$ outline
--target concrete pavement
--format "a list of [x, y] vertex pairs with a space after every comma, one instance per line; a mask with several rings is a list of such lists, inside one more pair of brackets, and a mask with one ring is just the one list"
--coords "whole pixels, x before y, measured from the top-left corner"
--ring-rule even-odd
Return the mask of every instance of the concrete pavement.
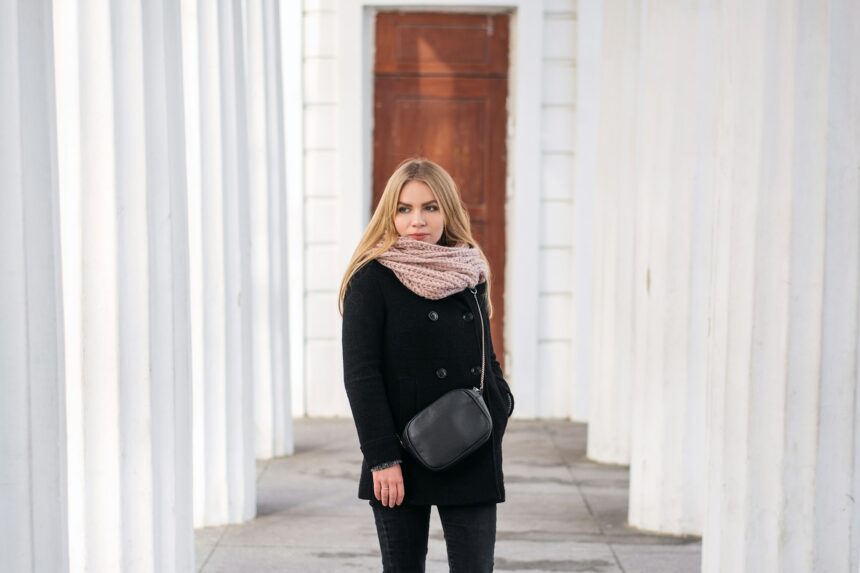
[[[510, 421], [504, 440], [504, 466], [507, 501], [498, 507], [495, 571], [534, 573], [553, 572], [694, 573], [699, 571], [701, 544], [697, 538], [680, 538], [649, 534], [626, 526], [628, 471], [625, 467], [596, 464], [585, 459], [586, 425], [562, 421]], [[379, 572], [382, 568], [373, 516], [367, 501], [356, 498], [361, 456], [352, 419], [296, 419], [296, 455], [258, 463], [258, 517], [242, 525], [197, 529], [196, 538], [198, 571], [209, 573], [232, 572]], [[448, 571], [445, 544], [437, 511], [432, 510], [427, 565], [428, 573]]]

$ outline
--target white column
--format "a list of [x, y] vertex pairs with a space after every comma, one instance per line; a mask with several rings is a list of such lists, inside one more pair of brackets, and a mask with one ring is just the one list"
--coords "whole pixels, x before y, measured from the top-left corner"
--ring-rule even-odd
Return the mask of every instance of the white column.
[[703, 571], [755, 571], [816, 572], [857, 571], [860, 545], [860, 433], [860, 158], [860, 4], [852, 0], [764, 5], [728, 0], [722, 6], [719, 134], [713, 314], [710, 360], [708, 506], [703, 549]]
[[[718, 12], [705, 4], [681, 6], [670, 2], [655, 2], [643, 5], [637, 118], [638, 158], [635, 288], [632, 317], [635, 328], [629, 522], [636, 527], [673, 534], [701, 534], [704, 517], [705, 472], [705, 408], [708, 332], [708, 291], [710, 284], [715, 122], [718, 77], [715, 73]], [[625, 160], [620, 154], [615, 160], [620, 169]]]
[[286, 170], [286, 186], [285, 209], [287, 274], [288, 280], [284, 286], [287, 296], [288, 317], [290, 400], [293, 415], [303, 415], [305, 411], [304, 365], [305, 341], [304, 315], [305, 299], [304, 166], [305, 161], [303, 116], [305, 107], [304, 20], [304, 5], [298, 2], [278, 3], [283, 84], [284, 162]]
[[0, 94], [0, 266], [0, 416], [0, 570], [19, 572], [68, 572], [66, 448], [63, 343], [54, 98], [51, 3], [46, 0], [0, 2], [0, 74], [3, 84]]
[[249, 0], [246, 5], [248, 93], [249, 181], [252, 286], [253, 290], [253, 355], [256, 457], [264, 459], [293, 453], [292, 414], [289, 378], [289, 324], [287, 310], [286, 201], [283, 105], [283, 93], [281, 79], [280, 24], [278, 3], [273, 0]]
[[569, 405], [572, 420], [587, 422], [589, 417], [589, 397], [593, 374], [592, 368], [593, 280], [595, 259], [594, 252], [596, 177], [596, 149], [599, 132], [601, 59], [603, 27], [603, 0], [593, 0], [577, 4], [576, 73], [576, 108], [575, 172], [572, 233], [574, 282], [572, 318], [573, 388]]
[[63, 279], [67, 312], [68, 399], [70, 447], [69, 460], [71, 569], [75, 571], [189, 571], [194, 566], [194, 549], [191, 517], [190, 396], [188, 353], [187, 244], [181, 69], [175, 54], [180, 45], [179, 10], [171, 1], [113, 3], [93, 0], [74, 5], [58, 2], [55, 22], [57, 74], [60, 186], [63, 241]]
[[193, 402], [194, 422], [194, 524], [198, 527], [250, 520], [255, 514], [256, 506], [251, 333], [251, 290], [248, 187], [248, 143], [241, 5], [232, 1], [183, 0], [183, 56], [186, 85], [185, 99], [188, 170]]
[[588, 457], [597, 461], [622, 464], [630, 463], [631, 382], [633, 375], [633, 339], [634, 239], [636, 173], [638, 164], [635, 127], [638, 83], [639, 3], [622, 0], [606, 0], [603, 4], [603, 28], [600, 85], [601, 100], [596, 158], [594, 245], [592, 339], [592, 373], [589, 404]]

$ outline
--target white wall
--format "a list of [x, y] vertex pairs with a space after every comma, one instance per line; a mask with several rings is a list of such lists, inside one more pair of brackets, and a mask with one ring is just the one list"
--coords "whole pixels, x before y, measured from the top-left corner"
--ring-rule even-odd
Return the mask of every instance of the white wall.
[[571, 320], [573, 303], [573, 231], [575, 118], [577, 23], [576, 0], [544, 2], [542, 58], [543, 62], [541, 145], [540, 253], [538, 359], [535, 416], [542, 418], [567, 418], [573, 416], [572, 405], [578, 397], [573, 397], [574, 385], [572, 353], [573, 324]]
[[349, 409], [342, 383], [341, 350], [338, 326], [340, 319], [337, 309], [337, 295], [340, 282], [338, 250], [341, 230], [338, 223], [341, 209], [336, 183], [338, 174], [337, 155], [338, 138], [337, 123], [338, 80], [336, 51], [337, 43], [335, 1], [304, 2], [304, 153], [305, 281], [304, 285], [305, 369], [301, 399], [303, 414], [311, 416], [349, 415]]

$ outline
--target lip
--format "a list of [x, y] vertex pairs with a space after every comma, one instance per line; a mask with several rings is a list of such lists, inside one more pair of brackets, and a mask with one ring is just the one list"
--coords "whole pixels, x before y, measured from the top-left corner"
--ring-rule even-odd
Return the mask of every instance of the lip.
[[423, 238], [429, 235], [426, 233], [415, 233], [413, 234], [409, 234], [408, 236], [413, 238], [416, 239]]

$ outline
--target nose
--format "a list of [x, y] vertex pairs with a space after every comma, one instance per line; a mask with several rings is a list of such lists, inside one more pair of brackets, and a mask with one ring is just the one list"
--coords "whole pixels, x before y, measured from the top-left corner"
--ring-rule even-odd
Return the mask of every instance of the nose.
[[413, 213], [413, 215], [411, 223], [413, 227], [419, 228], [424, 226], [425, 224], [423, 217], [420, 211], [420, 209], [416, 209]]

